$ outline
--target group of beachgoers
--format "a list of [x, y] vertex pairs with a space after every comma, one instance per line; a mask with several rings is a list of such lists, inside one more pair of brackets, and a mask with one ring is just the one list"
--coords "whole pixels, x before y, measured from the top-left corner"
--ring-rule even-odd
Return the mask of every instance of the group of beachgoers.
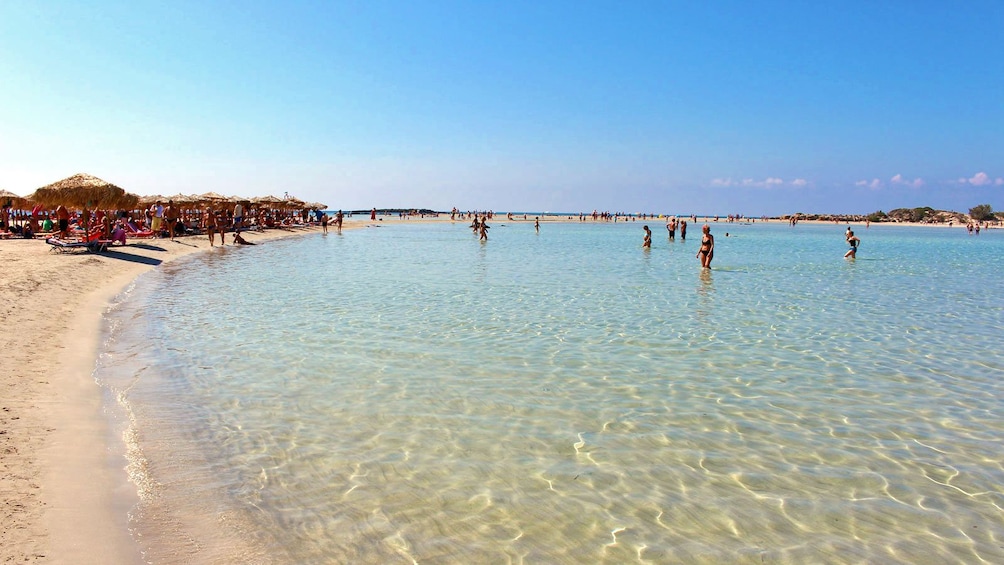
[[[700, 246], [696, 256], [700, 261], [702, 268], [710, 269], [714, 254], [714, 238], [707, 223], [702, 226], [702, 238]], [[681, 236], [681, 241], [685, 241], [686, 237], [687, 224], [686, 220], [678, 220], [674, 216], [667, 221], [666, 227], [669, 240], [675, 240], [676, 229], [679, 227]], [[648, 225], [643, 225], [644, 237], [642, 247], [646, 249], [650, 249], [652, 244], [652, 233]]]
[[486, 224], [491, 214], [484, 214], [482, 215], [475, 215], [473, 220], [470, 226], [474, 234], [479, 236], [480, 241], [488, 241], [488, 230], [491, 227]]
[[[78, 240], [89, 242], [97, 241], [107, 245], [118, 243], [125, 246], [127, 238], [167, 238], [172, 240], [181, 235], [208, 234], [211, 247], [215, 245], [215, 235], [219, 233], [221, 244], [226, 245], [225, 233], [232, 231], [235, 244], [249, 244], [240, 234], [241, 230], [303, 225], [309, 223], [309, 210], [286, 211], [261, 208], [247, 209], [244, 204], [238, 203], [233, 207], [208, 205], [203, 208], [178, 206], [173, 200], [155, 202], [148, 208], [132, 210], [70, 210], [66, 205], [58, 205], [49, 210], [37, 204], [30, 210], [12, 210], [10, 205], [3, 206], [0, 215], [0, 236], [32, 239], [39, 236], [59, 242]], [[335, 224], [341, 229], [341, 220], [337, 219]]]
[[[714, 254], [715, 242], [709, 224], [703, 224], [702, 229], [702, 238], [696, 257], [704, 269], [710, 269]], [[861, 241], [848, 226], [844, 236], [849, 248], [843, 257], [854, 259]], [[686, 240], [686, 221], [678, 221], [675, 217], [669, 219], [666, 225], [669, 239], [674, 240], [677, 227], [679, 227], [681, 234], [681, 240]], [[643, 225], [644, 233], [642, 247], [649, 250], [652, 245], [652, 233], [648, 225]]]
[[[326, 212], [317, 211], [322, 228], [322, 232], [327, 235], [328, 229], [331, 219]], [[344, 214], [342, 210], [338, 210], [337, 214], [335, 215], [334, 222], [336, 233], [341, 234], [344, 220]]]

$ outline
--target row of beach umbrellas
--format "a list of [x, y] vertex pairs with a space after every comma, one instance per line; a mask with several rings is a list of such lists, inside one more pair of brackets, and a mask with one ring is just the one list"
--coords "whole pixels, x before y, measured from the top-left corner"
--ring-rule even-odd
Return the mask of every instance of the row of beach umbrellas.
[[162, 195], [141, 196], [127, 192], [120, 187], [88, 174], [80, 173], [40, 188], [30, 195], [21, 196], [7, 190], [0, 190], [0, 203], [6, 205], [9, 201], [14, 209], [30, 209], [35, 206], [52, 207], [62, 205], [68, 208], [83, 209], [136, 209], [140, 207], [147, 207], [158, 201], [166, 204], [169, 200], [180, 207], [217, 206], [240, 203], [253, 204], [274, 209], [300, 210], [305, 209], [325, 210], [327, 205], [316, 202], [305, 202], [293, 197], [279, 198], [272, 195], [252, 198], [222, 195], [217, 193]]

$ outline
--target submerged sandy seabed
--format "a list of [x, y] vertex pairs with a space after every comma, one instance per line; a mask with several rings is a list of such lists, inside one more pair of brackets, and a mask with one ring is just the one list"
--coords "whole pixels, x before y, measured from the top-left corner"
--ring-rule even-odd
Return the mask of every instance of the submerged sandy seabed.
[[[137, 563], [142, 561], [126, 527], [126, 509], [114, 505], [123, 498], [120, 489], [128, 489], [108, 447], [108, 422], [102, 413], [100, 391], [91, 377], [95, 364], [101, 318], [110, 301], [139, 275], [163, 263], [196, 252], [212, 252], [205, 236], [131, 241], [129, 246], [112, 248], [106, 253], [54, 253], [43, 240], [0, 240], [0, 318], [4, 321], [0, 344], [5, 359], [0, 374], [0, 552], [0, 562], [97, 563]], [[245, 233], [246, 239], [257, 244], [276, 238], [321, 232], [320, 227]], [[346, 228], [424, 220], [384, 217], [376, 224], [364, 216], [346, 220]], [[580, 221], [577, 216], [542, 216], [541, 221]], [[498, 214], [492, 222], [523, 221], [522, 214], [511, 220]], [[423, 221], [449, 221], [448, 214]], [[665, 220], [648, 217], [649, 223]]]

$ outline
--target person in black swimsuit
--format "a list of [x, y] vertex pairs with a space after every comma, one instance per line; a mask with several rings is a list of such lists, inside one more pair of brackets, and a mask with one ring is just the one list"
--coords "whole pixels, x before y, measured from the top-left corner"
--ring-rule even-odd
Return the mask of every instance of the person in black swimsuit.
[[714, 237], [710, 234], [710, 225], [706, 224], [702, 226], [703, 235], [699, 252], [698, 250], [697, 257], [701, 261], [702, 268], [709, 268], [714, 254]]
[[844, 258], [856, 258], [856, 254], [857, 248], [860, 242], [860, 239], [854, 235], [854, 232], [848, 229], [846, 237], [846, 240], [849, 246], [849, 250], [845, 253]]

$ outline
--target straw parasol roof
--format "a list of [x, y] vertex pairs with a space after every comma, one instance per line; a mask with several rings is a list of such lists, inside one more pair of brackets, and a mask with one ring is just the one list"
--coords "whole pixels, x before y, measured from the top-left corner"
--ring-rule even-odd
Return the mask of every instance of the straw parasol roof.
[[7, 190], [0, 190], [0, 205], [6, 206], [9, 202], [12, 207], [19, 209], [23, 209], [27, 207], [29, 202], [27, 199]]
[[162, 195], [156, 194], [157, 195], [140, 196], [138, 204], [144, 207], [148, 207], [154, 204], [158, 201], [165, 203], [168, 201], [168, 198]]
[[271, 195], [267, 195], [269, 196], [256, 197], [251, 200], [253, 203], [260, 204], [267, 204], [271, 205], [280, 204], [284, 202], [284, 200], [280, 198]]
[[124, 189], [88, 174], [81, 173], [56, 182], [36, 190], [28, 199], [41, 205], [50, 206], [62, 205], [75, 208], [87, 208], [91, 209], [106, 208], [128, 208], [134, 206], [138, 201], [138, 196], [128, 193]]
[[167, 201], [173, 201], [174, 204], [180, 206], [184, 206], [196, 204], [199, 200], [199, 197], [196, 195], [188, 195], [181, 193], [180, 193], [167, 197]]
[[231, 198], [217, 193], [212, 191], [197, 195], [198, 202], [201, 203], [214, 203], [212, 204], [230, 202]]

